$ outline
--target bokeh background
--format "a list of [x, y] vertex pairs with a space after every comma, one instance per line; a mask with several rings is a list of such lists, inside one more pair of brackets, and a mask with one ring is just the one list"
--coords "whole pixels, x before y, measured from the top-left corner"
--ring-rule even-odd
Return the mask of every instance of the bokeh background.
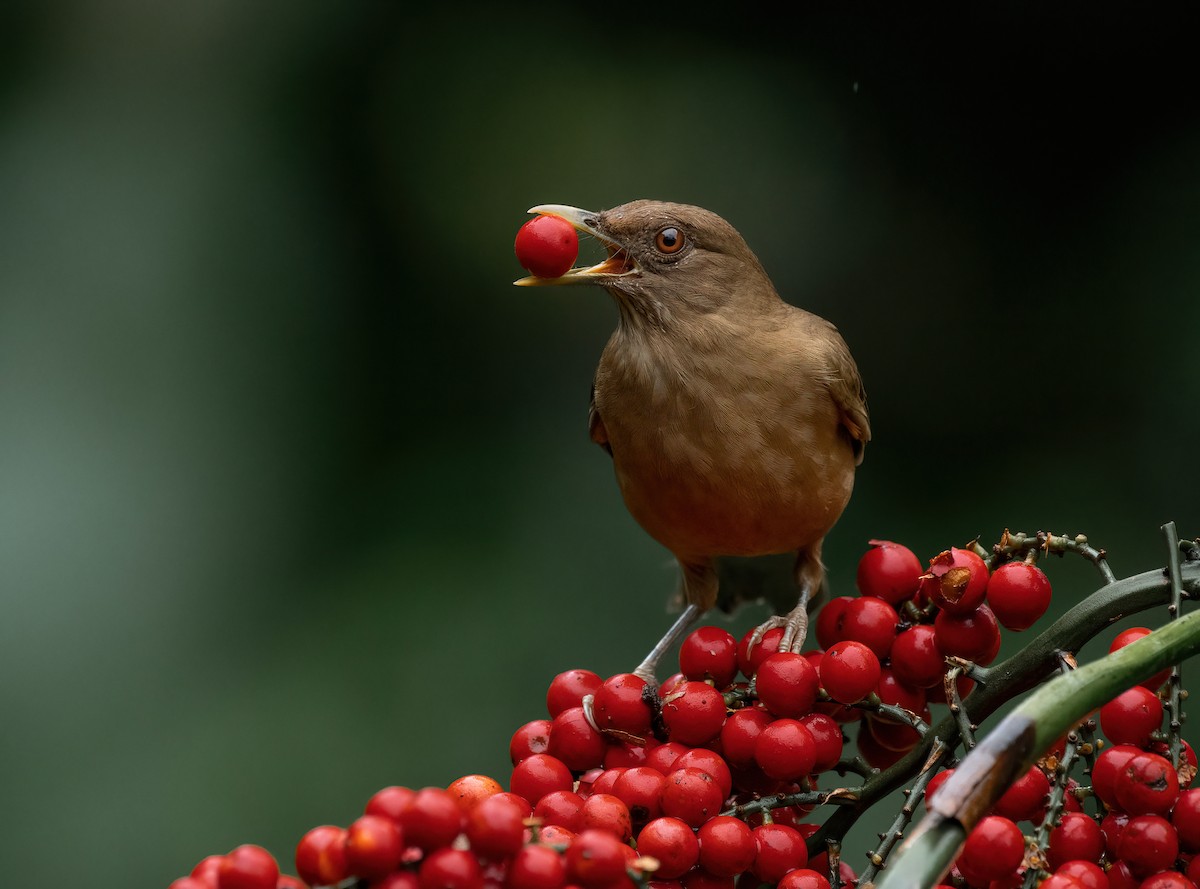
[[[1161, 522], [1196, 536], [1196, 299], [1200, 282], [1200, 120], [1192, 33], [1159, 6], [1130, 16], [1082, 6], [1021, 13], [996, 9], [951, 19], [907, 8], [882, 13], [845, 3], [783, 19], [726, 9], [448, 4], [419, 13], [402, 3], [82, 1], [5, 5], [0, 33], [0, 860], [9, 883], [162, 886], [207, 854], [258, 841], [284, 860], [307, 827], [352, 820], [369, 794], [385, 784], [441, 785], [472, 771], [508, 779], [507, 740], [518, 724], [539, 716], [552, 674], [579, 665], [606, 674], [631, 668], [666, 625], [671, 561], [625, 514], [606, 458], [585, 435], [590, 374], [617, 314], [600, 290], [516, 290], [512, 239], [529, 206], [553, 201], [599, 209], [642, 196], [700, 203], [741, 229], [787, 298], [836, 322], [855, 352], [869, 392], [875, 433], [852, 503], [825, 549], [835, 593], [852, 592], [854, 566], [869, 537], [900, 539], [924, 556], [1012, 527], [1089, 533], [1123, 574], [1162, 565]], [[1090, 589], [1089, 569], [1052, 565], [1060, 609]], [[727, 625], [738, 633], [765, 615], [749, 608]]]

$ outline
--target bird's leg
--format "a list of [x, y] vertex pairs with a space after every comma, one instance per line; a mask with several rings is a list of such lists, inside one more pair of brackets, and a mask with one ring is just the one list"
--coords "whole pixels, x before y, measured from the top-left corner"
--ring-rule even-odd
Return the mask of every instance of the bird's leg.
[[751, 650], [762, 641], [763, 635], [771, 629], [782, 628], [783, 632], [777, 650], [800, 653], [806, 639], [809, 621], [809, 608], [818, 605], [822, 596], [825, 579], [825, 570], [820, 558], [821, 541], [797, 553], [794, 571], [794, 576], [799, 592], [798, 604], [786, 615], [774, 615], [755, 629], [750, 641]]
[[656, 671], [657, 664], [662, 655], [686, 633], [699, 618], [703, 611], [698, 605], [689, 604], [637, 668], [632, 672], [646, 681], [648, 685], [657, 686]]
[[784, 632], [779, 642], [777, 650], [781, 652], [788, 651], [799, 653], [807, 636], [808, 622], [808, 605], [811, 595], [808, 587], [801, 587], [797, 606], [786, 615], [773, 615], [757, 627], [751, 636], [749, 648], [752, 649], [759, 644], [767, 631], [777, 628], [783, 628]]

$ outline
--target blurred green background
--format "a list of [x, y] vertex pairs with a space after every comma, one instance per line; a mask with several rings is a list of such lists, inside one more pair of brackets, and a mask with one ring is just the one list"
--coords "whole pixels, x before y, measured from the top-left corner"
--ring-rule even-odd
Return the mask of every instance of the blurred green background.
[[[1012, 527], [1090, 533], [1122, 575], [1163, 563], [1159, 524], [1175, 518], [1184, 537], [1200, 533], [1196, 486], [1196, 300], [1200, 279], [1200, 122], [1192, 33], [1159, 9], [1142, 14], [978, 12], [955, 20], [834, 3], [791, 20], [705, 8], [450, 5], [419, 14], [385, 2], [76, 2], [5, 5], [0, 21], [0, 774], [5, 882], [161, 887], [206, 854], [263, 842], [285, 862], [307, 827], [352, 820], [371, 791], [390, 783], [441, 785], [472, 771], [507, 779], [509, 733], [542, 712], [545, 684], [562, 669], [629, 670], [666, 625], [673, 565], [624, 513], [608, 461], [585, 434], [590, 374], [617, 315], [602, 291], [516, 290], [512, 239], [530, 205], [555, 201], [598, 209], [643, 196], [697, 203], [720, 212], [744, 233], [787, 298], [836, 322], [855, 352], [869, 392], [875, 434], [852, 503], [825, 549], [835, 593], [852, 592], [854, 565], [870, 536], [905, 541], [922, 556]], [[1052, 565], [1062, 608], [1094, 582], [1084, 565]], [[751, 608], [728, 624], [737, 633], [764, 617]]]

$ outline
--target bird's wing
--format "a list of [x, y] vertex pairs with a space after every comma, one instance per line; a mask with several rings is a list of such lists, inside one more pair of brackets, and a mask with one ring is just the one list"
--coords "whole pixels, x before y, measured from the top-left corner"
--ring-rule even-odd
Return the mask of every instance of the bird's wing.
[[857, 465], [861, 464], [866, 443], [870, 440], [871, 435], [865, 390], [859, 371], [846, 343], [831, 325], [833, 335], [830, 339], [829, 372], [828, 384], [831, 395], [839, 409], [841, 422], [851, 439]]
[[612, 451], [606, 428], [597, 408], [595, 397], [595, 384], [592, 385], [589, 407], [589, 434], [592, 440], [599, 445], [612, 456]]

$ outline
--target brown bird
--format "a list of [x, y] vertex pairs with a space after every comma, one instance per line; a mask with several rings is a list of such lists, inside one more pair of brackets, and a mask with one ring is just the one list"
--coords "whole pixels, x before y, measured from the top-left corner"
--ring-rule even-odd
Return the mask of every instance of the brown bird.
[[559, 278], [523, 277], [517, 285], [596, 284], [608, 291], [619, 309], [618, 325], [602, 354], [593, 385], [589, 422], [591, 438], [610, 453], [625, 504], [642, 527], [676, 556], [682, 571], [684, 612], [635, 673], [653, 683], [657, 659], [706, 611], [719, 602], [718, 558], [793, 553], [794, 607], [786, 616], [775, 615], [757, 629], [756, 644], [770, 627], [785, 629], [779, 649], [799, 651], [807, 632], [808, 608], [820, 598], [825, 580], [821, 543], [846, 507], [870, 431], [863, 384], [847, 345], [831, 323], [781, 300], [763, 267], [736, 229], [713, 212], [683, 204], [639, 200], [596, 213], [564, 205], [539, 205], [528, 212], [559, 217], [606, 246], [608, 257], [594, 267], [572, 269]]

